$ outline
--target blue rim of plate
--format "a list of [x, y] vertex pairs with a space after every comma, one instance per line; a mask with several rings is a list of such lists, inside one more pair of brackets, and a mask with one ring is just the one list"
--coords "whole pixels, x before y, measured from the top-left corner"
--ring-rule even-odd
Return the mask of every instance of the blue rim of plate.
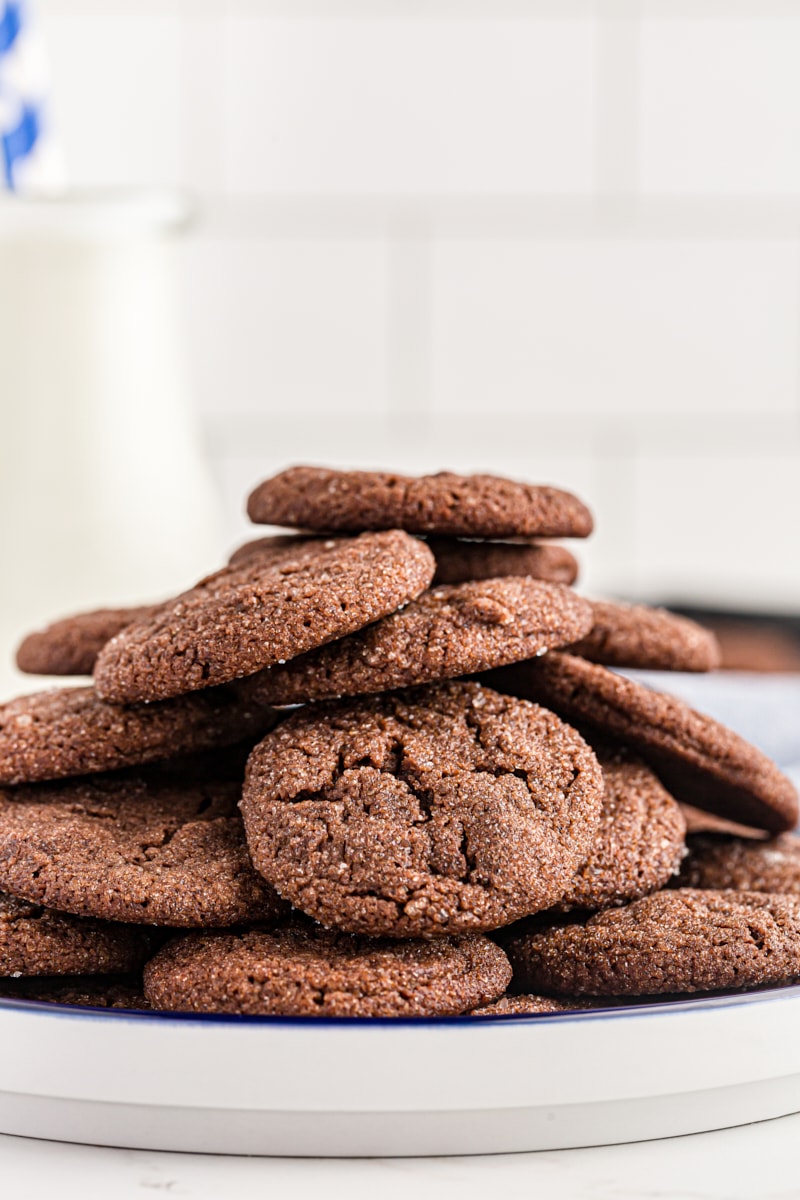
[[313, 1029], [334, 1026], [356, 1028], [367, 1025], [388, 1028], [408, 1027], [419, 1028], [430, 1026], [452, 1028], [494, 1025], [498, 1023], [546, 1023], [621, 1019], [675, 1013], [683, 1011], [702, 1012], [796, 997], [800, 1000], [800, 982], [773, 987], [648, 1000], [634, 1004], [618, 1004], [607, 1007], [552, 1013], [512, 1013], [475, 1016], [469, 1014], [441, 1017], [302, 1017], [213, 1013], [166, 1012], [147, 1010], [134, 1010], [72, 1005], [0, 996], [0, 1010], [36, 1012], [75, 1019], [97, 1019], [169, 1023], [230, 1024], [238, 1026], [286, 1026]]

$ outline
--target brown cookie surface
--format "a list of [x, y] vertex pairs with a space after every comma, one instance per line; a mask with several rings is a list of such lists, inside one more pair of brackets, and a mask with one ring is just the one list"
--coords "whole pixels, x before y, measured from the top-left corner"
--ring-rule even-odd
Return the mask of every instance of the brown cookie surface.
[[[157, 616], [164, 607], [172, 607], [182, 599], [182, 594], [170, 600], [149, 605], [101, 609], [78, 613], [54, 622], [45, 628], [31, 633], [24, 638], [17, 651], [16, 661], [19, 669], [27, 673], [51, 675], [91, 675], [98, 655], [105, 645], [130, 625], [148, 621]], [[315, 553], [325, 546], [324, 540], [290, 536], [267, 537], [242, 548], [229, 559], [229, 565], [236, 565], [254, 553], [276, 562]], [[224, 570], [207, 579], [213, 579], [225, 574]]]
[[534, 932], [510, 932], [503, 944], [514, 968], [515, 987], [569, 995], [637, 995], [710, 991], [786, 983], [800, 975], [800, 896], [774, 895], [751, 892], [684, 889], [658, 892], [624, 907], [598, 913], [583, 924], [560, 925]]
[[432, 588], [402, 609], [349, 636], [251, 677], [251, 698], [261, 704], [293, 704], [318, 699], [378, 692], [464, 675], [532, 656], [573, 641], [573, 631], [590, 627], [591, 607], [567, 588], [530, 579], [513, 577]]
[[634, 748], [652, 766], [670, 793], [677, 799], [735, 821], [776, 832], [792, 829], [798, 821], [798, 796], [793, 784], [763, 753], [729, 729], [673, 697], [652, 690], [579, 657], [555, 651], [538, 660], [512, 665], [486, 675], [486, 684], [548, 706], [569, 721], [583, 723]]
[[287, 908], [253, 868], [247, 852], [238, 804], [242, 785], [232, 782], [159, 783], [141, 776], [129, 775], [122, 777], [107, 776], [0, 791], [0, 887], [33, 902], [76, 915], [124, 922], [183, 927], [227, 926], [275, 918]]
[[251, 540], [238, 547], [229, 557], [227, 566], [238, 566], [255, 558], [266, 558], [275, 562], [306, 550], [310, 547], [321, 547], [335, 540], [331, 538], [324, 539], [317, 536], [298, 534], [270, 535]]
[[688, 841], [688, 852], [675, 885], [684, 887], [721, 889], [775, 893], [800, 894], [800, 838], [787, 833], [767, 840], [746, 839], [709, 834], [692, 836]]
[[158, 605], [124, 608], [102, 609], [81, 613], [56, 621], [45, 628], [28, 634], [19, 645], [16, 655], [18, 669], [26, 673], [47, 675], [91, 675], [98, 654], [105, 644], [130, 624], [147, 619], [155, 612]]
[[733, 822], [682, 802], [680, 806], [683, 813], [687, 829], [687, 835], [698, 833], [717, 833], [746, 838], [754, 838], [760, 840], [766, 839], [769, 835], [763, 830]]
[[578, 574], [578, 561], [564, 546], [546, 542], [508, 542], [478, 541], [447, 537], [429, 537], [427, 543], [437, 560], [433, 584], [451, 584], [510, 576], [522, 576], [568, 586], [574, 583]]
[[532, 994], [505, 995], [495, 1002], [473, 1009], [468, 1016], [494, 1016], [533, 1015], [566, 1012], [588, 1007], [587, 1001], [562, 999]]
[[281, 525], [315, 530], [346, 531], [404, 529], [412, 533], [488, 538], [552, 536], [587, 536], [592, 530], [592, 517], [585, 505], [572, 494], [553, 487], [532, 485], [485, 474], [465, 476], [447, 472], [415, 478], [387, 472], [341, 471], [299, 465], [284, 471], [260, 484], [250, 495], [247, 508], [250, 519], [256, 523]]
[[502, 995], [512, 974], [503, 950], [480, 935], [400, 942], [354, 937], [298, 922], [272, 931], [254, 930], [223, 934], [191, 934], [170, 942], [147, 964], [144, 977], [146, 998], [154, 1008], [187, 1011], [319, 1017], [405, 1017], [455, 1015]]
[[[460, 583], [507, 576], [523, 576], [568, 586], [574, 583], [578, 574], [578, 563], [567, 547], [547, 542], [500, 542], [468, 540], [451, 537], [430, 537], [425, 541], [437, 562], [432, 585]], [[230, 556], [229, 565], [236, 565], [258, 555], [274, 556], [286, 553], [288, 548], [304, 541], [301, 536], [277, 535], [255, 539], [242, 545]]]
[[51, 690], [19, 698], [0, 706], [0, 785], [14, 785], [96, 773], [152, 762], [213, 747], [223, 747], [264, 733], [275, 723], [276, 714], [238, 696], [234, 690], [222, 687], [206, 693], [182, 697], [164, 703], [123, 708], [104, 703], [92, 687]]
[[328, 705], [295, 714], [261, 742], [250, 757], [241, 807], [253, 864], [286, 900], [324, 924], [357, 933], [409, 937], [489, 930], [555, 903], [568, 889], [576, 869], [589, 853], [599, 821], [604, 784], [596, 758], [578, 734], [545, 710], [463, 681]]
[[435, 563], [425, 544], [398, 530], [347, 539], [336, 539], [276, 560], [257, 557], [213, 575], [170, 605], [164, 605], [151, 620], [129, 626], [103, 648], [97, 659], [94, 675], [97, 692], [108, 701], [123, 703], [164, 699], [231, 681], [292, 658], [333, 639], [345, 636], [389, 613], [421, 593], [431, 581]]
[[0, 979], [0, 997], [27, 1000], [68, 1006], [136, 1010], [149, 1009], [142, 990], [141, 981], [118, 980], [113, 976], [69, 976], [65, 977], [41, 977], [10, 979]]
[[569, 890], [554, 908], [559, 911], [600, 909], [626, 903], [658, 890], [668, 882], [677, 870], [685, 851], [685, 822], [678, 804], [643, 763], [621, 753], [615, 755], [597, 750], [603, 773], [605, 791], [599, 828], [587, 860], [579, 869]]
[[24, 976], [123, 973], [138, 970], [149, 953], [150, 941], [145, 931], [128, 926], [101, 921], [87, 920], [49, 911], [20, 899], [0, 893], [0, 976]]
[[714, 634], [690, 619], [673, 614], [664, 609], [609, 602], [591, 601], [595, 623], [589, 633], [569, 649], [571, 653], [608, 666], [691, 672], [706, 672], [720, 666], [720, 651]]

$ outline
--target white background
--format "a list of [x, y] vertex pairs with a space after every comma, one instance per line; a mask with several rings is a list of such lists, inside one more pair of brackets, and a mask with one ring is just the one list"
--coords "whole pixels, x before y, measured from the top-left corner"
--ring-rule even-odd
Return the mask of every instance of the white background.
[[587, 588], [630, 595], [793, 610], [800, 590], [800, 3], [766, 0], [428, 0], [39, 0], [38, 10], [52, 61], [55, 112], [72, 184], [89, 186], [176, 185], [195, 194], [201, 219], [178, 251], [193, 392], [221, 493], [229, 541], [242, 531], [242, 495], [260, 476], [290, 461], [502, 471], [573, 487], [596, 508], [600, 533], [582, 553]]

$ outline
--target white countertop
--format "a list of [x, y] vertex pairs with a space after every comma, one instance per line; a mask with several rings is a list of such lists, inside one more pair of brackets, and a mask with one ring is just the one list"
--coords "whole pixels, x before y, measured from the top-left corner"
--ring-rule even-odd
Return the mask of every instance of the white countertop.
[[401, 1200], [454, 1197], [459, 1200], [535, 1198], [550, 1200], [790, 1200], [800, 1196], [800, 1114], [776, 1120], [719, 1132], [645, 1143], [579, 1150], [468, 1158], [344, 1160], [257, 1159], [174, 1154], [75, 1146], [0, 1135], [0, 1176], [5, 1197], [21, 1200], [131, 1200], [162, 1195], [200, 1200], [270, 1200], [276, 1198], [327, 1200]]

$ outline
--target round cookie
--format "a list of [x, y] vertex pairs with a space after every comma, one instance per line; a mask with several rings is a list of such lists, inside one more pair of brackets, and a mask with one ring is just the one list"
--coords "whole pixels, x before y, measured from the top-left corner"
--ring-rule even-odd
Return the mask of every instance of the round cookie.
[[431, 582], [435, 563], [426, 545], [399, 530], [347, 539], [338, 539], [275, 561], [258, 557], [209, 577], [171, 604], [164, 605], [151, 620], [129, 626], [101, 650], [94, 669], [95, 686], [104, 700], [123, 703], [164, 699], [231, 681], [284, 661], [363, 627], [419, 595]]
[[669, 792], [677, 799], [735, 821], [776, 832], [792, 829], [798, 821], [798, 797], [794, 785], [763, 753], [729, 729], [673, 697], [655, 691], [572, 654], [553, 652], [542, 659], [516, 664], [485, 675], [487, 685], [548, 706], [569, 721], [585, 725], [622, 742], [640, 753], [657, 773]]
[[550, 486], [536, 486], [486, 474], [466, 476], [445, 472], [415, 478], [387, 472], [341, 471], [305, 466], [287, 469], [261, 483], [250, 495], [246, 511], [253, 522], [329, 531], [404, 529], [412, 533], [491, 538], [552, 536], [585, 537], [592, 532], [592, 517], [585, 505], [572, 494]]
[[380, 692], [468, 674], [540, 654], [551, 647], [564, 646], [573, 640], [574, 631], [591, 626], [591, 607], [567, 588], [526, 578], [505, 578], [432, 588], [400, 610], [354, 634], [251, 677], [251, 698], [259, 703], [284, 705], [340, 696]]
[[567, 912], [574, 909], [595, 910], [630, 902], [662, 888], [677, 871], [685, 852], [685, 822], [679, 805], [644, 764], [621, 752], [616, 754], [595, 748], [603, 771], [605, 792], [599, 829], [588, 858], [578, 871], [568, 892], [554, 907], [555, 911]]
[[132, 923], [186, 927], [222, 927], [276, 918], [288, 908], [251, 866], [237, 805], [242, 787], [234, 782], [158, 783], [138, 775], [100, 777], [0, 791], [0, 887], [32, 902], [76, 915]]
[[[151, 620], [164, 608], [172, 607], [182, 599], [185, 592], [171, 600], [149, 605], [87, 611], [64, 618], [26, 636], [17, 651], [16, 661], [19, 669], [27, 673], [50, 675], [91, 675], [98, 655], [106, 644], [130, 625]], [[293, 536], [276, 536], [248, 544], [256, 549], [261, 558], [268, 557], [272, 563], [312, 554], [331, 545], [331, 541]], [[200, 581], [204, 584], [225, 576], [228, 572], [224, 569]], [[245, 560], [249, 554], [244, 553], [231, 556], [229, 566]]]
[[516, 995], [507, 995], [492, 1003], [473, 1010], [465, 1015], [474, 1016], [505, 1016], [550, 1014], [573, 1011], [592, 1006], [585, 1001], [573, 1000], [572, 1001], [531, 994], [520, 994]]
[[277, 719], [274, 711], [252, 703], [231, 688], [223, 688], [162, 703], [123, 708], [103, 703], [91, 686], [52, 690], [18, 698], [0, 706], [0, 785], [14, 785], [96, 773], [142, 764], [210, 748], [232, 745], [248, 737], [255, 739], [272, 727]]
[[725, 834], [736, 837], [763, 840], [768, 839], [769, 834], [762, 830], [730, 821], [687, 804], [681, 803], [680, 807], [686, 822], [687, 835], [692, 835], [698, 833], [714, 833]]
[[710, 834], [694, 836], [688, 840], [688, 853], [675, 885], [682, 887], [721, 889], [800, 895], [800, 838], [789, 833], [767, 840], [756, 840]]
[[575, 872], [589, 852], [598, 827], [603, 791], [602, 775], [595, 756], [577, 733], [544, 709], [494, 693], [475, 684], [461, 682], [325, 705], [296, 713], [258, 745], [249, 760], [241, 807], [253, 864], [286, 900], [324, 924], [353, 932], [402, 938], [491, 930], [555, 903], [568, 889]]
[[[430, 537], [425, 541], [437, 562], [432, 585], [453, 584], [509, 576], [523, 576], [568, 586], [574, 583], [578, 574], [578, 563], [569, 550], [559, 544], [544, 542], [501, 542], [468, 540], [450, 537]], [[237, 565], [259, 555], [283, 554], [291, 544], [297, 545], [304, 540], [301, 536], [277, 535], [252, 540], [239, 547], [230, 557], [228, 565]]]
[[86, 920], [49, 911], [20, 899], [0, 893], [0, 976], [24, 976], [122, 973], [138, 970], [150, 952], [150, 939], [144, 930], [103, 921]]
[[337, 541], [335, 537], [326, 538], [298, 533], [293, 534], [269, 535], [248, 541], [232, 552], [228, 560], [228, 567], [239, 566], [256, 558], [278, 561], [291, 555], [306, 552], [311, 548], [325, 546], [329, 547]]
[[430, 537], [427, 542], [437, 562], [433, 585], [451, 584], [509, 576], [525, 576], [547, 582], [572, 585], [578, 576], [578, 563], [569, 550], [559, 544], [543, 542], [501, 542], [468, 540], [449, 537]]
[[223, 934], [191, 934], [167, 943], [146, 966], [144, 977], [145, 996], [155, 1009], [313, 1017], [413, 1017], [457, 1015], [503, 994], [512, 972], [504, 952], [489, 939], [478, 935], [402, 942], [354, 937], [298, 922], [272, 931], [254, 930]]
[[0, 997], [26, 1000], [68, 1006], [133, 1010], [144, 1010], [150, 1008], [142, 993], [141, 984], [118, 980], [113, 976], [75, 976], [71, 977], [41, 977], [10, 979], [0, 979]]
[[571, 653], [608, 666], [690, 672], [706, 672], [720, 666], [720, 651], [714, 634], [693, 621], [673, 614], [662, 608], [593, 601], [594, 625], [590, 632], [569, 649]]
[[130, 624], [149, 619], [159, 606], [152, 605], [125, 608], [103, 609], [78, 614], [56, 621], [45, 628], [28, 634], [19, 645], [16, 655], [16, 664], [21, 671], [32, 674], [51, 675], [91, 675], [98, 654], [105, 644]]
[[800, 976], [800, 897], [746, 892], [682, 889], [658, 892], [622, 908], [604, 910], [582, 924], [561, 925], [532, 932], [512, 933], [502, 942], [514, 969], [515, 987], [564, 995], [637, 995], [707, 991], [785, 983]]

